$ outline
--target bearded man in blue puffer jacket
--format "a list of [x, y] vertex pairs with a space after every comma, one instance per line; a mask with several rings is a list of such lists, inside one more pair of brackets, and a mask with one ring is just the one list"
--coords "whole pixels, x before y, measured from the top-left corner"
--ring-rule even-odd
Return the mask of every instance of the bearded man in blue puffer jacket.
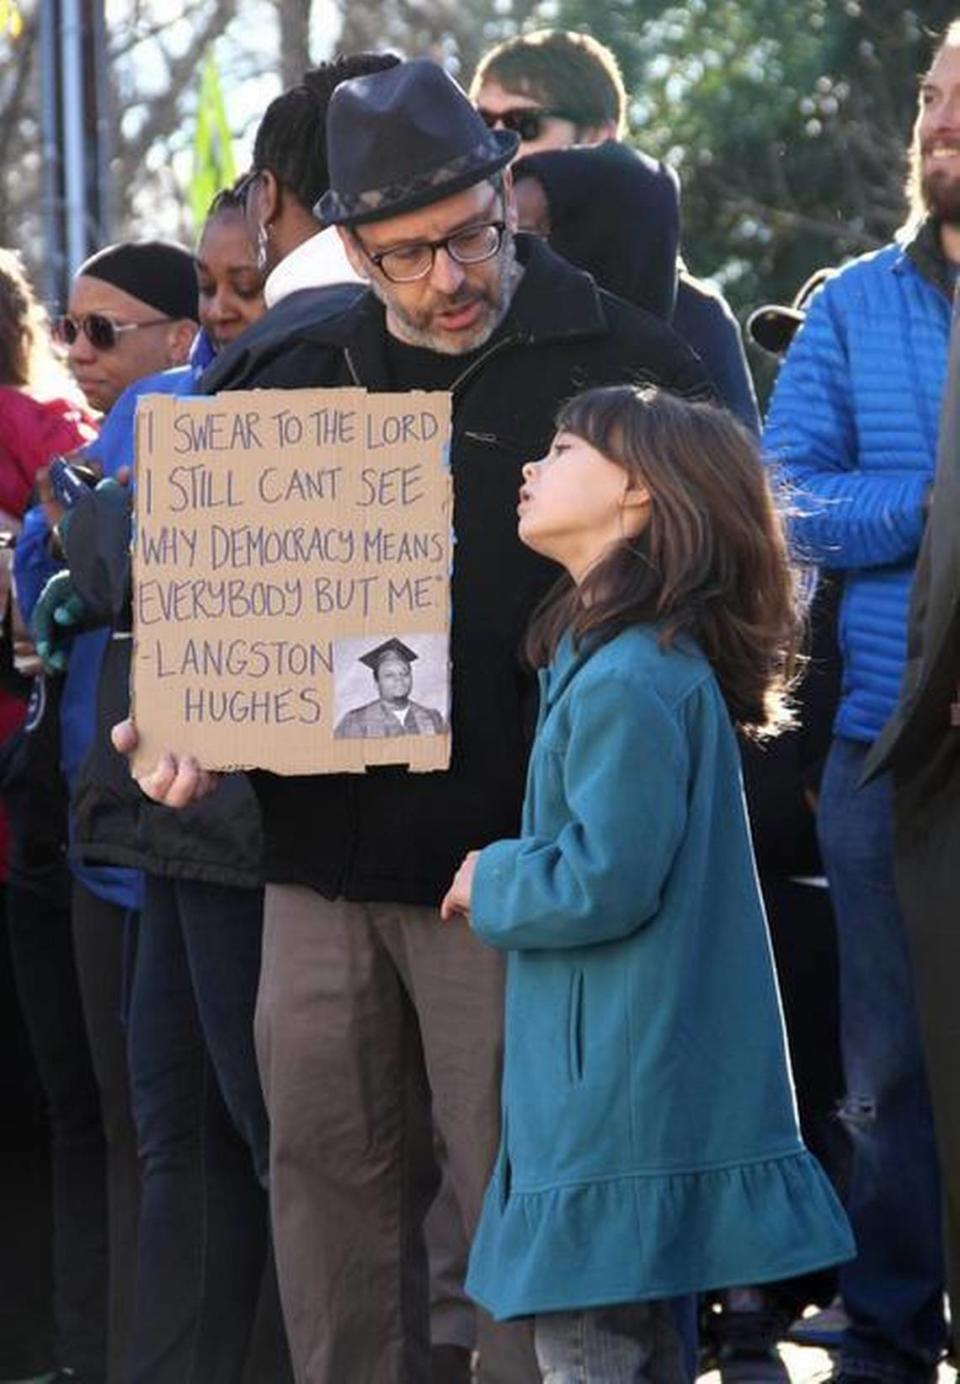
[[814, 299], [779, 376], [765, 434], [765, 450], [793, 490], [795, 543], [802, 556], [843, 574], [844, 592], [840, 618], [843, 689], [821, 791], [818, 826], [838, 924], [842, 1038], [847, 1096], [840, 1113], [855, 1146], [848, 1209], [860, 1250], [856, 1261], [841, 1270], [841, 1288], [850, 1325], [842, 1341], [839, 1376], [842, 1380], [925, 1381], [933, 1378], [945, 1339], [938, 1169], [907, 944], [894, 886], [891, 789], [886, 776], [860, 787], [863, 761], [896, 703], [905, 660], [908, 599], [933, 476], [953, 291], [960, 266], [960, 22], [947, 31], [921, 86], [912, 157], [913, 218], [896, 242], [855, 261], [830, 277]]

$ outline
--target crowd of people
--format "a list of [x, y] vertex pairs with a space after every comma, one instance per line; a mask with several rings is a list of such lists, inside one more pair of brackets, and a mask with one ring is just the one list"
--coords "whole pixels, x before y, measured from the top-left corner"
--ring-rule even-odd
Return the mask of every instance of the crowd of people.
[[[1, 992], [9, 1121], [0, 1191], [0, 1384], [680, 1384], [715, 1362], [727, 1384], [786, 1381], [779, 1340], [829, 1345], [839, 1384], [930, 1384], [951, 1348], [947, 1297], [960, 1272], [952, 869], [957, 841], [960, 575], [956, 519], [960, 344], [947, 357], [960, 250], [960, 20], [942, 36], [920, 85], [907, 222], [893, 243], [804, 284], [794, 305], [759, 308], [749, 330], [783, 362], [763, 425], [738, 322], [717, 289], [688, 272], [681, 254], [679, 183], [670, 169], [625, 142], [627, 98], [613, 54], [585, 34], [546, 29], [508, 40], [483, 57], [467, 94], [432, 60], [360, 53], [320, 65], [266, 109], [247, 174], [211, 204], [195, 249], [149, 238], [103, 246], [76, 269], [65, 310], [49, 331], [15, 253], [0, 250], [0, 577], [5, 605], [0, 726], [10, 986]], [[456, 541], [451, 580], [452, 764], [445, 772], [214, 775], [174, 744], [133, 776], [131, 542], [138, 403], [146, 394], [355, 387], [451, 392]], [[337, 735], [446, 733], [445, 716], [412, 701], [411, 650], [394, 638], [367, 655], [378, 698], [340, 721]]]

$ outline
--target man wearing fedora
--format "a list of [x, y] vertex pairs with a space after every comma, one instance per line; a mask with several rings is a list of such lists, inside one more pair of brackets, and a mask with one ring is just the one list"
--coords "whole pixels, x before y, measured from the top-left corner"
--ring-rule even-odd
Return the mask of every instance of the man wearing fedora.
[[[413, 774], [391, 767], [362, 775], [252, 776], [263, 809], [267, 894], [257, 1040], [271, 1126], [271, 1204], [284, 1309], [298, 1384], [431, 1384], [423, 1219], [436, 1187], [434, 1126], [446, 1150], [450, 1175], [468, 1232], [476, 1220], [498, 1137], [502, 1001], [501, 959], [476, 943], [467, 928], [440, 928], [436, 911], [446, 883], [466, 848], [516, 832], [537, 688], [517, 657], [527, 619], [557, 572], [518, 542], [515, 510], [522, 463], [545, 453], [559, 403], [586, 385], [643, 377], [684, 392], [704, 388], [704, 374], [690, 350], [662, 322], [611, 297], [535, 240], [514, 235], [515, 213], [507, 165], [517, 149], [515, 133], [489, 130], [458, 87], [436, 64], [420, 59], [339, 86], [330, 103], [327, 132], [331, 189], [317, 206], [318, 217], [339, 227], [347, 253], [371, 289], [344, 315], [291, 336], [255, 381], [261, 387], [363, 386], [371, 390], [449, 389], [453, 396], [452, 464], [457, 536], [452, 584], [452, 766], [446, 773]], [[479, 1325], [480, 1380], [513, 1384], [537, 1377], [526, 1330]], [[169, 753], [140, 783], [152, 797], [178, 807], [213, 786], [194, 761]], [[136, 732], [118, 727], [117, 744], [130, 749]]]

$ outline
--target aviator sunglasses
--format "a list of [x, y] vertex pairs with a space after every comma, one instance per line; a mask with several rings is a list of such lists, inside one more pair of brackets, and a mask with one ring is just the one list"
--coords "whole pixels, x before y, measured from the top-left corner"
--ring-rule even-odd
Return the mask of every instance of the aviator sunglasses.
[[500, 125], [504, 128], [519, 135], [521, 142], [532, 142], [541, 137], [545, 120], [551, 117], [565, 119], [577, 124], [581, 123], [579, 116], [572, 112], [563, 109], [533, 107], [523, 108], [515, 108], [497, 112], [478, 107], [478, 113], [489, 128], [493, 129]]
[[157, 325], [169, 325], [173, 319], [162, 317], [134, 323], [117, 323], [105, 314], [93, 312], [82, 316], [63, 315], [53, 323], [53, 336], [58, 343], [67, 347], [73, 346], [81, 331], [95, 349], [105, 351], [116, 348], [119, 334]]

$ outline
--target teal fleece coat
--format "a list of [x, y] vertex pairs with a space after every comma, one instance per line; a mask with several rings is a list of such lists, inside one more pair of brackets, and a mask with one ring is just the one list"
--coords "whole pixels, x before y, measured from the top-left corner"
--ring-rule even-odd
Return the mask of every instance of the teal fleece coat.
[[541, 711], [530, 764], [521, 839], [499, 841], [480, 852], [473, 883], [470, 925], [485, 942], [508, 951], [502, 1143], [472, 1250], [466, 1287], [498, 1319], [656, 1298], [791, 1277], [853, 1256], [849, 1225], [823, 1173], [800, 1140], [770, 946], [755, 873], [733, 727], [709, 664], [693, 647], [662, 651], [652, 628], [635, 626], [592, 652], [574, 653], [567, 639], [541, 680]]

